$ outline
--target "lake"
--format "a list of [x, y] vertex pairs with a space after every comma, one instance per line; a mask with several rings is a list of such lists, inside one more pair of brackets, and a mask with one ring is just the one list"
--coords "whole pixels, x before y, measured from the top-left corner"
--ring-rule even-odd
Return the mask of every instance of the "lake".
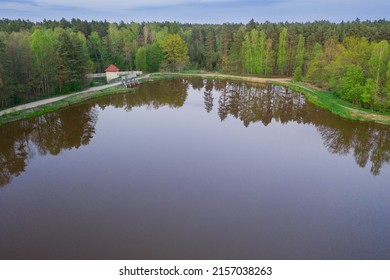
[[304, 96], [283, 87], [236, 82], [195, 79], [173, 79], [142, 84], [134, 93], [112, 95], [31, 119], [7, 124], [0, 127], [0, 259], [390, 259], [390, 128], [382, 125], [344, 120], [307, 102]]

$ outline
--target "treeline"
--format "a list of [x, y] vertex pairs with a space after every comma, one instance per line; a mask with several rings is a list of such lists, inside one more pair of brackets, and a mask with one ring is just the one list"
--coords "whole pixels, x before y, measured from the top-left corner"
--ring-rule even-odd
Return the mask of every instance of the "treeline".
[[177, 80], [159, 81], [143, 84], [134, 94], [116, 95], [100, 99], [93, 103], [86, 103], [68, 110], [63, 110], [18, 122], [12, 125], [5, 125], [0, 128], [0, 181], [0, 188], [10, 183], [12, 179], [23, 173], [36, 155], [43, 155], [47, 154], [56, 155], [68, 150], [89, 144], [95, 133], [95, 128], [100, 110], [110, 106], [128, 111], [145, 106], [156, 110], [165, 106], [178, 109], [186, 103], [189, 88], [204, 94], [204, 111], [217, 113], [221, 121], [225, 121], [229, 117], [240, 120], [244, 126], [268, 125], [274, 121], [284, 124], [291, 122], [314, 125], [321, 135], [325, 147], [332, 153], [343, 155], [351, 154], [359, 166], [363, 168], [370, 164], [370, 170], [373, 175], [379, 175], [382, 167], [390, 163], [390, 130], [374, 123], [361, 123], [351, 126], [350, 121], [344, 120], [305, 101], [302, 95], [280, 87], [271, 85], [261, 86], [252, 86], [247, 83], [241, 83], [195, 79], [189, 80]]
[[106, 21], [84, 21], [77, 19], [34, 23], [22, 20], [5, 20], [0, 20], [0, 107], [11, 106], [36, 97], [71, 92], [86, 86], [85, 72], [103, 72], [108, 65], [113, 63], [122, 70], [141, 70], [147, 72], [182, 69], [216, 71], [230, 73], [263, 76], [284, 76], [292, 77], [297, 81], [306, 81], [333, 91], [343, 99], [363, 107], [383, 112], [390, 112], [390, 61], [389, 57], [390, 21], [383, 20], [362, 22], [358, 19], [351, 22], [331, 23], [327, 21], [321, 21], [309, 23], [257, 23], [252, 20], [247, 24], [225, 24], [219, 25], [201, 24], [181, 24], [176, 22], [124, 23], [110, 23]]

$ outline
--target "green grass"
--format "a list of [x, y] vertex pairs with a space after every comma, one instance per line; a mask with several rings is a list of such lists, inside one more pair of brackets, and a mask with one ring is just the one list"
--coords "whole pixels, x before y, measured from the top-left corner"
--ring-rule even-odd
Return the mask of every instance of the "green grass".
[[[383, 124], [390, 125], [390, 115], [369, 110], [358, 107], [346, 101], [342, 100], [330, 92], [316, 89], [307, 84], [291, 82], [287, 84], [289, 88], [295, 91], [303, 93], [308, 100], [310, 102], [322, 108], [326, 109], [339, 116], [346, 119], [364, 121], [368, 121], [375, 122]], [[280, 85], [282, 83], [274, 83]]]
[[[347, 101], [343, 101], [332, 93], [327, 91], [315, 89], [314, 87], [304, 83], [288, 82], [284, 83], [272, 81], [272, 77], [267, 81], [277, 85], [287, 86], [292, 90], [303, 93], [308, 101], [341, 117], [350, 120], [367, 121], [390, 125], [390, 114], [385, 114], [365, 109], [355, 106]], [[157, 73], [152, 75], [152, 79], [163, 79], [179, 77], [196, 77], [219, 80], [227, 80], [242, 81], [255, 82], [256, 77], [250, 76], [239, 76], [227, 75], [216, 73], [203, 72], [187, 71], [189, 72], [175, 73]]]
[[178, 78], [205, 78], [215, 80], [225, 80], [242, 81], [246, 81], [246, 77], [240, 76], [235, 76], [227, 74], [222, 74], [210, 72], [196, 71], [183, 71], [185, 72], [169, 73], [155, 73], [151, 74], [151, 78], [155, 80], [167, 79]]
[[[303, 93], [306, 97], [308, 101], [320, 107], [328, 110], [346, 119], [354, 120], [375, 122], [387, 125], [390, 125], [390, 115], [363, 109], [355, 106], [348, 102], [342, 100], [330, 92], [319, 90], [305, 83], [287, 82], [285, 83], [275, 82], [270, 79], [273, 84], [286, 86], [295, 91]], [[122, 86], [117, 86], [110, 88], [93, 92], [79, 94], [51, 103], [32, 108], [19, 111], [11, 111], [10, 113], [0, 116], [0, 125], [6, 123], [22, 119], [30, 118], [52, 112], [65, 107], [87, 101], [91, 99], [97, 98], [113, 94], [132, 91], [134, 89], [128, 89]], [[178, 73], [154, 73], [150, 75], [151, 79], [156, 80], [176, 78], [189, 78], [196, 77], [217, 80], [229, 80], [243, 82], [241, 81], [255, 82], [256, 77], [250, 76], [239, 76], [197, 71], [186, 71]]]
[[114, 94], [133, 91], [135, 89], [128, 89], [122, 86], [115, 86], [115, 87], [104, 89], [102, 90], [74, 95], [52, 103], [46, 104], [32, 108], [16, 111], [11, 111], [10, 113], [1, 115], [0, 118], [0, 125], [10, 122], [17, 121], [17, 120], [26, 119], [42, 115], [48, 113], [53, 112], [66, 107], [88, 101], [89, 100], [97, 98]]

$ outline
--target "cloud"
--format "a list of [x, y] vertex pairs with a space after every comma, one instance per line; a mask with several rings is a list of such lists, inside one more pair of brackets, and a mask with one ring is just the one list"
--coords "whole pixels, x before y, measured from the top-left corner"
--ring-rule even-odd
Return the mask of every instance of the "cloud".
[[[0, 1], [0, 10], [3, 11], [11, 10], [12, 11], [25, 11], [38, 12], [40, 8], [37, 4], [32, 1], [8, 1], [6, 2]], [[0, 18], [5, 16], [7, 15], [0, 14]]]
[[51, 1], [41, 0], [35, 0], [36, 3], [42, 6], [52, 6], [75, 7], [97, 9], [103, 9], [107, 8], [114, 9], [122, 9], [120, 8], [129, 9], [143, 7], [157, 7], [172, 6], [189, 4], [193, 3], [202, 4], [234, 2], [240, 2], [237, 0], [174, 0], [167, 0], [163, 1], [159, 0], [133, 0], [129, 1], [115, 0], [106, 1], [108, 0], [82, 0], [84, 1], [76, 0], [55, 0]]
[[39, 21], [45, 19], [77, 18], [89, 20], [130, 21], [174, 21], [198, 23], [247, 22], [251, 19], [261, 22], [268, 20], [272, 22], [289, 21], [296, 21], [300, 22], [320, 20], [329, 20], [334, 22], [353, 20], [358, 17], [362, 20], [373, 20], [387, 18], [390, 7], [390, 0], [373, 0], [369, 2], [360, 0], [242, 0], [130, 0], [126, 1], [116, 0], [0, 0], [0, 18], [21, 18]]

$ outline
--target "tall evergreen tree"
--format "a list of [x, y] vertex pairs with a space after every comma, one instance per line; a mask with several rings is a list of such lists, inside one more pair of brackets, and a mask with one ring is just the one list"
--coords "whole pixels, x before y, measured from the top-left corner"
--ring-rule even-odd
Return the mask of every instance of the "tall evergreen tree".
[[5, 53], [5, 44], [4, 42], [5, 38], [5, 34], [0, 33], [0, 108], [12, 105], [14, 104], [14, 100], [12, 91], [9, 90], [9, 85], [10, 79], [9, 74], [7, 70], [9, 68], [10, 64], [9, 60]]
[[232, 33], [228, 25], [224, 24], [222, 27], [221, 36], [221, 56], [220, 60], [221, 70], [226, 71], [229, 69], [229, 64], [228, 62], [232, 40]]
[[145, 50], [146, 62], [146, 70], [149, 72], [155, 72], [159, 70], [161, 63], [163, 60], [163, 54], [160, 46], [159, 43], [155, 43], [152, 45], [148, 45]]
[[206, 70], [212, 71], [214, 68], [216, 64], [216, 46], [215, 35], [213, 29], [210, 28], [207, 33], [206, 46], [205, 50], [206, 66], [205, 64]]
[[245, 37], [245, 27], [241, 26], [238, 30], [233, 36], [233, 41], [229, 58], [230, 66], [229, 64], [229, 69], [234, 72], [238, 72], [239, 73], [243, 71], [242, 47], [242, 42], [244, 41]]

